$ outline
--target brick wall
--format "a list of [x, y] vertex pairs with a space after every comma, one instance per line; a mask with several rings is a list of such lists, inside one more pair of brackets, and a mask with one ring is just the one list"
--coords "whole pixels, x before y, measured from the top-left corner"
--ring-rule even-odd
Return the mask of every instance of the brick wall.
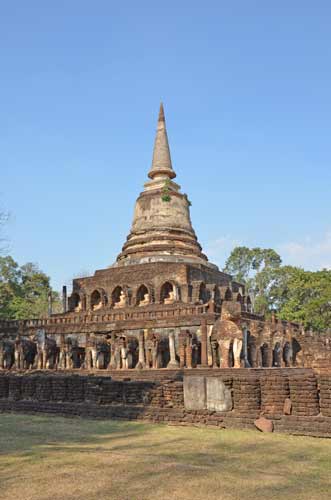
[[[155, 371], [130, 373], [131, 380], [122, 372], [116, 380], [108, 375], [48, 373], [43, 372], [21, 373], [0, 373], [0, 411], [44, 412], [66, 415], [78, 415], [86, 417], [124, 419], [141, 419], [156, 422], [166, 422], [176, 424], [192, 424], [216, 426], [222, 428], [232, 427], [243, 428], [252, 428], [256, 417], [262, 414], [273, 421], [276, 431], [320, 436], [331, 436], [331, 373], [325, 373], [317, 377], [311, 369], [287, 369], [243, 370], [233, 370]], [[218, 377], [232, 393], [233, 407], [232, 411], [220, 412], [203, 409], [194, 411], [185, 409], [184, 402], [183, 377]], [[284, 403], [286, 398], [292, 399], [292, 415], [284, 415]]]

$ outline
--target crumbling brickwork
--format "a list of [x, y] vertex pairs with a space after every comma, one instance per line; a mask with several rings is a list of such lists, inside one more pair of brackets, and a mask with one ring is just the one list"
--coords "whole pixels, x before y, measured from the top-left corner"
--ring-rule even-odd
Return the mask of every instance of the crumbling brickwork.
[[290, 397], [289, 382], [288, 376], [284, 375], [278, 371], [273, 374], [272, 372], [266, 377], [261, 377], [260, 384], [261, 382], [261, 408], [264, 415], [269, 416], [267, 415], [273, 416], [282, 415], [284, 408], [284, 401]]
[[[199, 377], [213, 377], [222, 381], [232, 394], [233, 408], [228, 411], [186, 410], [184, 403], [183, 377], [191, 377], [198, 376], [189, 371], [176, 371], [171, 378], [165, 378], [164, 371], [156, 371], [157, 380], [115, 380], [107, 376], [43, 373], [18, 374], [4, 373], [0, 374], [0, 411], [43, 412], [101, 418], [140, 419], [156, 422], [166, 422], [180, 425], [194, 424], [221, 427], [253, 428], [255, 420], [259, 415], [263, 415], [274, 422], [276, 431], [300, 434], [331, 436], [331, 375], [323, 375], [318, 379], [311, 370], [254, 370], [247, 376], [247, 370], [207, 370], [199, 370]], [[288, 415], [284, 414], [284, 401], [289, 398], [292, 404], [292, 413]]]
[[331, 417], [331, 373], [327, 374], [323, 374], [319, 377], [320, 399], [320, 407], [321, 413], [327, 417]]

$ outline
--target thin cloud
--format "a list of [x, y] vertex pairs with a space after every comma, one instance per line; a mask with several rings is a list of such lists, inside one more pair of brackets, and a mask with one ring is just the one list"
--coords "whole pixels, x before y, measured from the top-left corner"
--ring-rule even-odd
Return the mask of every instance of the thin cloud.
[[242, 245], [242, 242], [234, 238], [229, 235], [225, 235], [220, 237], [215, 240], [209, 242], [204, 249], [204, 252], [208, 257], [211, 262], [213, 262], [221, 267], [224, 267], [225, 263], [231, 252], [235, 247]]
[[[305, 269], [313, 271], [325, 268], [331, 270], [331, 231], [328, 231], [318, 239], [308, 236], [301, 240], [297, 241], [290, 241], [279, 244], [271, 245], [263, 245], [263, 241], [259, 246], [262, 248], [272, 246], [280, 255], [284, 265], [291, 265], [301, 267]], [[207, 243], [204, 250], [211, 262], [215, 263], [222, 268], [231, 252], [235, 247], [244, 245], [251, 246], [229, 235], [225, 235]]]
[[303, 241], [292, 241], [282, 244], [277, 247], [277, 250], [281, 255], [283, 259], [283, 263], [299, 266], [309, 270], [314, 270], [326, 268], [331, 270], [331, 231], [328, 231], [318, 240], [308, 235]]

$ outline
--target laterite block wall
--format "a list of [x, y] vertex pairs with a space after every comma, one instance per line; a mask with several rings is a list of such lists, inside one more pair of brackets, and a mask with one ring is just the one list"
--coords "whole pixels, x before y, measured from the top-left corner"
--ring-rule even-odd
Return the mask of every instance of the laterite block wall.
[[[0, 411], [44, 412], [66, 415], [77, 415], [93, 418], [140, 419], [156, 422], [166, 422], [176, 424], [199, 424], [219, 427], [254, 428], [254, 420], [262, 415], [272, 420], [276, 431], [319, 436], [331, 436], [331, 373], [326, 373], [316, 376], [311, 369], [288, 369], [238, 370], [205, 369], [207, 370], [161, 371], [113, 373], [113, 378], [108, 374], [82, 374], [42, 372], [28, 372], [22, 373], [0, 372]], [[208, 384], [208, 379], [216, 377], [223, 385], [232, 402], [228, 411], [209, 411], [206, 407], [195, 410], [185, 409], [183, 377], [199, 377], [206, 385], [215, 387], [215, 384]], [[284, 415], [284, 402], [289, 399], [291, 403], [291, 414]]]

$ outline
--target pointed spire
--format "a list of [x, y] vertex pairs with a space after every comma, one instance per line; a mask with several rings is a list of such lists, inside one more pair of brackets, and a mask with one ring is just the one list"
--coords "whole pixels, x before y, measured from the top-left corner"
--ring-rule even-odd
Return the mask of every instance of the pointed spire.
[[153, 155], [152, 166], [148, 175], [152, 180], [156, 177], [162, 177], [172, 179], [176, 177], [176, 173], [174, 171], [172, 167], [171, 158], [167, 134], [166, 128], [164, 110], [163, 105], [161, 102], [159, 112], [156, 136], [155, 141]]
[[163, 103], [161, 101], [160, 106], [158, 120], [158, 122], [165, 122], [165, 118], [164, 109]]

